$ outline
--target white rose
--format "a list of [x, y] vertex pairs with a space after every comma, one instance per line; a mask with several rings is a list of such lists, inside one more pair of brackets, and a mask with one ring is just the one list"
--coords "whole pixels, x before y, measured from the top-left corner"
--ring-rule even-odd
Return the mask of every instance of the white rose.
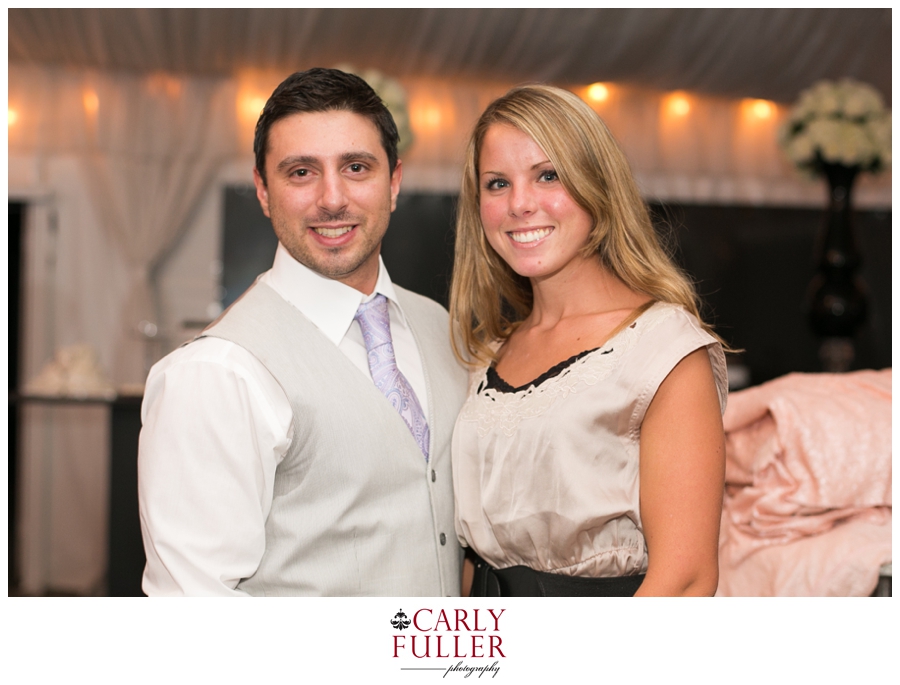
[[790, 119], [796, 122], [801, 122], [816, 112], [816, 102], [814, 94], [809, 89], [801, 93], [797, 103], [791, 112]]
[[858, 92], [854, 92], [849, 94], [844, 103], [843, 112], [846, 117], [851, 118], [856, 118], [864, 116], [869, 110], [864, 95]]
[[830, 154], [829, 159], [832, 161], [837, 162], [851, 166], [860, 162], [860, 156], [861, 152], [856, 144], [853, 135], [854, 128], [852, 124], [848, 124], [844, 121], [839, 121], [835, 129], [836, 135], [834, 148], [829, 149]]
[[807, 130], [812, 144], [822, 155], [826, 161], [834, 162], [838, 161], [837, 157], [840, 153], [838, 138], [839, 134], [836, 120], [830, 119], [816, 119], [810, 123]]
[[892, 143], [892, 125], [890, 111], [889, 109], [886, 113], [867, 122], [866, 127], [869, 134], [879, 152], [882, 157], [886, 154], [890, 154]]
[[808, 105], [814, 113], [820, 116], [827, 116], [835, 113], [839, 111], [841, 105], [841, 101], [838, 91], [833, 83], [829, 81], [820, 81], [807, 91], [809, 100]]
[[818, 99], [819, 112], [823, 115], [830, 115], [839, 113], [842, 105], [841, 99], [838, 92], [833, 91], [821, 93]]
[[805, 132], [799, 132], [793, 139], [789, 141], [785, 148], [785, 152], [789, 159], [797, 166], [807, 164], [813, 161], [815, 154], [815, 146], [810, 136]]
[[374, 90], [378, 91], [382, 81], [383, 81], [383, 76], [378, 70], [372, 69], [366, 69], [359, 74]]
[[877, 146], [869, 135], [866, 126], [848, 122], [842, 125], [842, 139], [845, 146], [844, 151], [845, 164], [858, 164], [862, 166], [868, 166], [874, 163], [878, 156]]
[[406, 97], [406, 92], [402, 85], [395, 79], [385, 79], [380, 92], [382, 98], [386, 101], [399, 103], [405, 101]]
[[881, 112], [884, 108], [883, 101], [880, 93], [872, 86], [845, 78], [841, 83], [847, 95], [844, 111], [848, 117], [863, 117]]

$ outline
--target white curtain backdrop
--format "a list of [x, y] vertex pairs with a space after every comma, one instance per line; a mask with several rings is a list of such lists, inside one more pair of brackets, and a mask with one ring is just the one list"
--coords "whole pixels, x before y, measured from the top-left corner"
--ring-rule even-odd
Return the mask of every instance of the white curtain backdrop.
[[133, 277], [124, 307], [115, 376], [122, 382], [143, 383], [150, 362], [155, 361], [153, 344], [160, 328], [160, 307], [153, 282], [156, 269], [171, 251], [220, 166], [234, 154], [234, 96], [229, 84], [197, 79], [188, 82], [161, 75], [139, 80], [127, 78], [107, 78], [96, 88], [104, 109], [87, 122], [96, 127], [90, 132], [96, 143], [83, 160], [94, 207], [124, 256]]
[[[150, 334], [174, 327], [160, 315], [175, 308], [159, 294], [178, 290], [160, 286], [157, 277], [199, 281], [198, 290], [216, 288], [216, 240], [191, 242], [201, 231], [218, 236], [222, 216], [211, 211], [198, 220], [198, 207], [220, 206], [221, 179], [235, 180], [234, 168], [244, 169], [242, 181], [251, 182], [253, 126], [263, 103], [286, 72], [243, 72], [235, 77], [176, 77], [165, 73], [110, 72], [13, 65], [8, 68], [9, 198], [31, 201], [26, 238], [25, 377], [26, 383], [61, 345], [90, 343], [117, 387], [143, 382], [149, 364], [167, 350]], [[647, 199], [693, 203], [825, 206], [823, 182], [802, 178], [785, 161], [774, 140], [788, 105], [773, 103], [770, 117], [755, 117], [747, 101], [683, 93], [689, 111], [678, 114], [672, 109], [672, 94], [641, 87], [610, 84], [607, 100], [593, 104], [622, 144]], [[76, 582], [75, 590], [92, 591], [104, 574], [105, 558], [75, 551], [102, 548], [106, 483], [86, 484], [72, 500], [45, 485], [76, 463], [95, 475], [106, 473], [105, 418], [96, 412], [53, 421], [52, 412], [34, 411], [25, 429], [22, 538], [29, 563], [27, 585], [34, 591], [63, 582]], [[408, 95], [415, 144], [404, 156], [404, 191], [456, 193], [467, 135], [485, 105], [512, 86], [512, 82], [400, 76]], [[859, 207], [891, 207], [891, 174], [863, 178], [854, 197]], [[38, 548], [62, 524], [69, 537], [86, 541], [77, 545]], [[481, 36], [476, 26], [460, 28], [460, 35]], [[509, 55], [520, 55], [525, 48], [512, 40]], [[195, 319], [209, 318], [204, 310], [189, 313]], [[491, 46], [482, 41], [478, 49], [489, 53]]]
[[[87, 342], [96, 350], [119, 387], [139, 386], [161, 351], [155, 339], [160, 326], [155, 271], [177, 244], [220, 167], [236, 154], [233, 82], [220, 79], [179, 80], [165, 75], [145, 76], [26, 68], [10, 70], [10, 107], [20, 116], [10, 128], [10, 197], [27, 201], [24, 380], [31, 380], [60, 347]], [[104, 408], [28, 408], [23, 412], [20, 529], [22, 587], [34, 594], [47, 588], [84, 593], [98, 592], [104, 580], [108, 487], [108, 419]]]
[[93, 211], [127, 265], [130, 280], [118, 330], [113, 375], [119, 384], [140, 384], [146, 376], [148, 355], [160, 326], [159, 306], [153, 281], [154, 273], [186, 229], [192, 214], [221, 166], [236, 154], [235, 99], [232, 82], [220, 79], [180, 79], [163, 74], [140, 76], [27, 68], [10, 70], [10, 101], [18, 105], [25, 129], [10, 136], [10, 151], [44, 157], [71, 154], [79, 161]]

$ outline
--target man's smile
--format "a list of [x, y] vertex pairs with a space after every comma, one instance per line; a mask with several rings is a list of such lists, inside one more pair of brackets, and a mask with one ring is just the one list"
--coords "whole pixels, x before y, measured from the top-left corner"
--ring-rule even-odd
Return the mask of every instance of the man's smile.
[[334, 227], [320, 226], [310, 226], [311, 230], [326, 238], [337, 238], [353, 230], [354, 225], [347, 225], [345, 226]]

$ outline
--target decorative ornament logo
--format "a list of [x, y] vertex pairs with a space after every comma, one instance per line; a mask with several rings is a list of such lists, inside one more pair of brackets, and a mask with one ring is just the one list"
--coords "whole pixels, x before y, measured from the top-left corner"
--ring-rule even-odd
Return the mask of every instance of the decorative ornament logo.
[[403, 611], [402, 608], [395, 615], [391, 620], [391, 625], [396, 629], [401, 631], [408, 628], [411, 624], [411, 621]]

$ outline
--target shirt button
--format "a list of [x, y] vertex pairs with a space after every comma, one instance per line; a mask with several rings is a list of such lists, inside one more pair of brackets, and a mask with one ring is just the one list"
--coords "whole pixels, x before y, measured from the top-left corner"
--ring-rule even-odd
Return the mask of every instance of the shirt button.
[[446, 535], [443, 533], [441, 533], [439, 537], [440, 543], [442, 546], [446, 544]]
[[431, 481], [434, 482], [436, 481], [436, 473], [432, 468], [431, 473]]

